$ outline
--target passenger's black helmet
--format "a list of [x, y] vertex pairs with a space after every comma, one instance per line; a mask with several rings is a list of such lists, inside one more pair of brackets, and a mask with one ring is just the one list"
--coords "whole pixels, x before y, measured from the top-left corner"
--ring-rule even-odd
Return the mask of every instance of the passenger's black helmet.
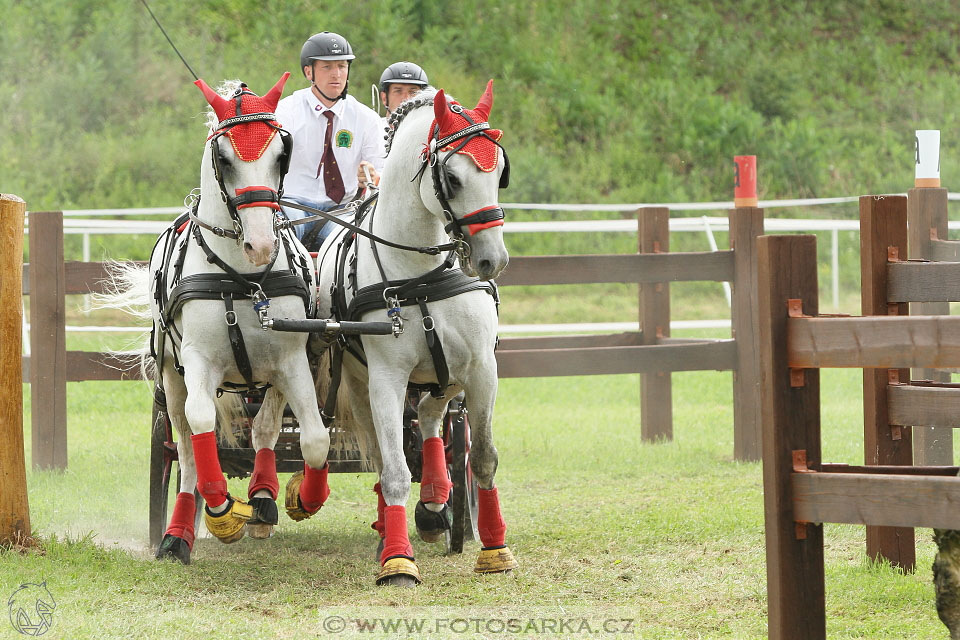
[[303, 67], [310, 65], [315, 60], [345, 60], [352, 61], [355, 57], [348, 41], [342, 36], [336, 33], [324, 31], [311, 36], [303, 45], [300, 56], [300, 68], [303, 73]]
[[397, 83], [412, 84], [424, 87], [428, 86], [428, 80], [427, 75], [421, 67], [411, 62], [405, 61], [400, 61], [392, 64], [385, 69], [382, 74], [380, 80], [380, 88], [381, 92], [386, 92], [388, 84]]

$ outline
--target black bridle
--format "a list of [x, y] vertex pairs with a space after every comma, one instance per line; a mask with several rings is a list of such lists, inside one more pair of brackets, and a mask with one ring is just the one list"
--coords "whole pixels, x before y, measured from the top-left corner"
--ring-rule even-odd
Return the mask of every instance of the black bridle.
[[[272, 208], [275, 212], [280, 211], [280, 202], [283, 192], [283, 181], [289, 167], [293, 146], [292, 135], [276, 123], [276, 114], [265, 112], [242, 114], [242, 95], [256, 96], [252, 92], [246, 91], [246, 85], [242, 84], [233, 96], [236, 106], [236, 116], [219, 121], [216, 131], [209, 137], [214, 174], [220, 190], [221, 197], [227, 208], [234, 225], [233, 231], [205, 223], [192, 210], [190, 217], [196, 224], [220, 237], [235, 239], [239, 245], [243, 235], [243, 229], [239, 209], [258, 206], [266, 206]], [[267, 186], [253, 186], [235, 189], [236, 195], [231, 196], [227, 191], [224, 181], [220, 158], [219, 141], [232, 127], [252, 122], [264, 122], [280, 135], [283, 146], [283, 150], [280, 162], [280, 172], [277, 190]], [[274, 215], [274, 232], [279, 229], [278, 215]]]
[[[474, 138], [482, 136], [501, 149], [504, 157], [504, 168], [498, 185], [501, 190], [509, 186], [510, 169], [509, 158], [503, 146], [486, 132], [490, 127], [488, 122], [474, 123], [460, 104], [450, 104], [448, 108], [454, 113], [460, 115], [468, 122], [468, 126], [443, 138], [438, 138], [440, 131], [440, 123], [436, 124], [430, 136], [429, 146], [424, 153], [421, 167], [417, 174], [421, 179], [426, 167], [430, 167], [435, 195], [448, 222], [444, 228], [447, 233], [458, 246], [458, 252], [463, 257], [470, 255], [465, 240], [464, 226], [483, 224], [505, 219], [503, 209], [498, 206], [488, 206], [457, 218], [449, 201], [455, 198], [455, 192], [450, 182], [447, 163], [452, 156], [463, 148]], [[459, 141], [459, 143], [441, 158], [440, 151]]]

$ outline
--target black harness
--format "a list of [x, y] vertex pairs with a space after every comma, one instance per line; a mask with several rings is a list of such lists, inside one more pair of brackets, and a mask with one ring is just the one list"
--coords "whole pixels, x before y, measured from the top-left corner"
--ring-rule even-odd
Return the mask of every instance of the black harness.
[[[227, 382], [225, 386], [237, 389], [263, 386], [254, 379], [251, 365], [241, 330], [236, 318], [235, 301], [250, 299], [256, 311], [262, 316], [266, 314], [271, 298], [292, 295], [300, 297], [307, 317], [313, 317], [310, 291], [314, 279], [311, 266], [295, 249], [292, 231], [281, 231], [280, 242], [286, 256], [289, 268], [283, 272], [273, 271], [273, 262], [262, 272], [247, 274], [237, 272], [219, 258], [205, 242], [198, 226], [191, 222], [179, 236], [176, 231], [190, 218], [189, 214], [184, 214], [161, 235], [154, 252], [163, 245], [163, 261], [154, 274], [154, 299], [159, 310], [159, 319], [152, 328], [151, 353], [157, 361], [158, 370], [162, 371], [165, 341], [168, 334], [172, 336], [175, 369], [183, 376], [184, 370], [180, 360], [179, 347], [182, 340], [182, 332], [175, 322], [183, 305], [190, 300], [222, 300], [224, 305], [224, 319], [235, 361], [246, 384], [240, 385]], [[191, 240], [200, 246], [210, 263], [219, 267], [224, 272], [182, 275], [184, 259]]]

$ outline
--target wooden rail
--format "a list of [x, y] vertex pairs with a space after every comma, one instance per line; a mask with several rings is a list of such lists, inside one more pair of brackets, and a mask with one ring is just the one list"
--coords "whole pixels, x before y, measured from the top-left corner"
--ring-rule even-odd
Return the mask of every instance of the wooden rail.
[[[861, 199], [861, 217], [864, 311], [883, 310], [883, 315], [858, 318], [818, 317], [816, 242], [815, 236], [766, 236], [758, 239], [759, 347], [763, 385], [762, 396], [765, 521], [768, 589], [769, 638], [817, 640], [826, 636], [822, 522], [865, 524], [868, 528], [868, 554], [889, 557], [905, 568], [913, 567], [915, 526], [960, 529], [960, 484], [955, 466], [911, 466], [910, 426], [959, 427], [960, 386], [928, 382], [907, 384], [907, 368], [960, 367], [960, 318], [897, 315], [905, 305], [887, 296], [887, 262], [895, 262], [898, 242], [890, 242], [889, 231], [899, 227], [907, 203], [888, 197]], [[821, 463], [820, 367], [864, 367], [865, 465], [854, 467]]]

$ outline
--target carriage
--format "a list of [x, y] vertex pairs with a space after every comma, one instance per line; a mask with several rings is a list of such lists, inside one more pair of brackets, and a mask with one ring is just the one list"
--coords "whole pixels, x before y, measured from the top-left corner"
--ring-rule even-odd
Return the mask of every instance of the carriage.
[[[469, 451], [470, 435], [468, 413], [458, 398], [449, 404], [442, 431], [448, 471], [453, 487], [449, 503], [453, 516], [452, 527], [445, 533], [445, 547], [448, 554], [462, 554], [464, 542], [480, 540], [477, 525], [477, 484], [469, 465]], [[173, 427], [166, 413], [165, 397], [161, 389], [155, 389], [153, 402], [150, 461], [149, 535], [151, 547], [156, 548], [163, 537], [168, 518], [168, 507], [171, 495], [176, 495], [179, 484], [179, 468], [175, 481], [171, 482], [178, 456]], [[240, 447], [231, 447], [221, 442], [218, 450], [224, 474], [232, 478], [248, 478], [253, 470], [255, 452], [251, 442], [251, 424], [263, 400], [263, 391], [252, 391], [242, 394], [246, 415], [231, 425]], [[303, 468], [303, 459], [300, 450], [299, 424], [288, 406], [284, 411], [280, 436], [274, 449], [278, 473], [293, 473]], [[329, 457], [330, 471], [336, 473], [358, 473], [372, 470], [369, 461], [364, 459], [355, 440], [335, 425], [331, 433], [331, 444]], [[422, 438], [419, 430], [416, 411], [417, 390], [409, 390], [404, 415], [403, 436], [405, 457], [414, 482], [420, 482], [422, 458]], [[200, 528], [202, 497], [195, 492], [197, 503], [195, 527]]]

